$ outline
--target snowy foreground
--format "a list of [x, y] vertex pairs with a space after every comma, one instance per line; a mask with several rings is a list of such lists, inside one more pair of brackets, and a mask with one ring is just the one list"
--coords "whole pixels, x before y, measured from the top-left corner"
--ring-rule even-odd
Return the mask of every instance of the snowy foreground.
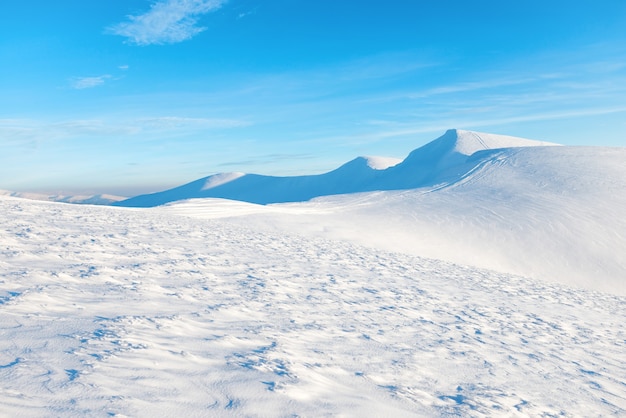
[[[392, 251], [353, 239], [350, 231], [337, 231], [343, 218], [352, 217], [353, 225], [372, 220], [371, 214], [354, 200], [348, 212], [341, 212], [341, 200], [272, 208], [224, 202], [192, 202], [148, 210], [59, 204], [0, 196], [0, 416], [188, 416], [605, 416], [626, 414], [626, 296], [553, 283], [421, 257], [408, 251]], [[382, 211], [403, 205], [380, 206], [381, 194], [361, 197]], [[326, 218], [332, 233], [315, 230], [310, 224]], [[522, 225], [531, 229], [546, 219], [528, 215]], [[284, 223], [273, 228], [255, 225], [283, 216]], [[432, 193], [406, 197], [406, 205]], [[593, 216], [589, 214], [582, 225], [596, 225]], [[390, 192], [385, 198], [393, 201], [403, 194]], [[623, 257], [614, 252], [614, 264], [619, 267]], [[383, 220], [371, 224], [380, 234]], [[495, 224], [504, 231], [509, 224]]]

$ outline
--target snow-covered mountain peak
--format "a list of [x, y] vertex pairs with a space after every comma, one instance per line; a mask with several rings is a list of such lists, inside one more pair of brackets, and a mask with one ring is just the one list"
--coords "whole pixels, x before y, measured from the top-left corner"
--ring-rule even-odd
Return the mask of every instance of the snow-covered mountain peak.
[[542, 146], [554, 146], [558, 144], [548, 142], [532, 140], [517, 137], [456, 129], [449, 129], [445, 134], [431, 142], [411, 152], [403, 164], [410, 165], [418, 165], [422, 167], [430, 167], [434, 169], [445, 169], [465, 162], [468, 157], [479, 151], [495, 149]]
[[478, 151], [489, 149], [516, 148], [519, 147], [545, 146], [551, 146], [560, 145], [554, 143], [527, 139], [513, 136], [493, 134], [471, 131], [457, 129], [447, 130], [443, 137], [447, 140], [453, 139], [453, 147], [454, 151], [467, 156], [471, 155]]

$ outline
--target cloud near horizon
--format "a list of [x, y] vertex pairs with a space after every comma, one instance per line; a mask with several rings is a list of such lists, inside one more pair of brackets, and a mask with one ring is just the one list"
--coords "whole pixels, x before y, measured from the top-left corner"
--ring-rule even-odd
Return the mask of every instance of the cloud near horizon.
[[131, 43], [141, 46], [179, 43], [192, 38], [207, 28], [196, 25], [201, 15], [218, 10], [228, 0], [161, 0], [152, 4], [150, 10], [142, 15], [128, 16], [128, 21], [116, 24], [107, 28], [106, 33], [123, 36]]

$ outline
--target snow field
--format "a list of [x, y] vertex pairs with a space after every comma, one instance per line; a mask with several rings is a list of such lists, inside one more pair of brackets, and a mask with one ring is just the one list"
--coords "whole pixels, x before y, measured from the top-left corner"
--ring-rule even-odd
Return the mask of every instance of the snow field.
[[8, 416], [394, 416], [526, 416], [530, 415], [599, 416], [626, 414], [626, 298], [614, 295], [568, 287], [397, 252], [376, 251], [347, 241], [260, 229], [235, 222], [237, 218], [195, 219], [168, 212], [171, 208], [146, 210], [67, 205], [0, 198], [0, 411]]

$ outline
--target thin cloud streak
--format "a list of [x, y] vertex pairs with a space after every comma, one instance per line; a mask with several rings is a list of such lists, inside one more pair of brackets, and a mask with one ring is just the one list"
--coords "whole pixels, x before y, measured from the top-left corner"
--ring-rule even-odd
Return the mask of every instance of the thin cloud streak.
[[512, 79], [490, 80], [478, 82], [467, 82], [453, 85], [437, 87], [419, 92], [410, 93], [406, 95], [407, 98], [412, 99], [417, 99], [440, 95], [463, 93], [481, 90], [487, 90], [496, 88], [520, 85], [531, 83], [537, 80], [533, 78], [522, 78], [518, 79]]
[[134, 136], [148, 133], [152, 134], [167, 135], [179, 133], [183, 131], [203, 132], [213, 130], [230, 129], [249, 126], [249, 121], [232, 119], [193, 118], [169, 116], [171, 117], [155, 117], [124, 120], [79, 119], [56, 122], [48, 122], [26, 119], [0, 119], [0, 137], [12, 139], [8, 141], [1, 141], [0, 145], [7, 145], [30, 144], [48, 141], [62, 140], [80, 137], [88, 138], [112, 136]]
[[168, 116], [166, 117], [144, 118], [137, 121], [147, 127], [154, 128], [166, 128], [174, 129], [186, 127], [189, 128], [222, 129], [250, 126], [250, 123], [246, 121], [234, 119], [195, 118], [185, 117], [178, 117]]
[[197, 25], [199, 18], [204, 14], [218, 10], [225, 4], [227, 0], [162, 0], [153, 4], [147, 13], [136, 16], [130, 15], [127, 22], [122, 22], [106, 28], [105, 32], [111, 34], [122, 36], [127, 38], [129, 42], [140, 46], [170, 44], [178, 43], [190, 39], [207, 29]]
[[[563, 119], [620, 113], [626, 113], [626, 107], [617, 107], [613, 108], [585, 109], [563, 112], [542, 113], [536, 114], [529, 114], [522, 116], [506, 117], [490, 119], [477, 120], [449, 120], [433, 121], [428, 125], [408, 126], [403, 129], [397, 129], [381, 131], [373, 133], [363, 136], [359, 136], [361, 139], [365, 137], [371, 140], [378, 140], [383, 139], [437, 131], [442, 129], [442, 127], [451, 128], [455, 127], [462, 128], [470, 128], [484, 126], [494, 126], [505, 125], [513, 123]], [[380, 125], [380, 120], [375, 122]]]
[[313, 154], [283, 154], [278, 153], [274, 154], [271, 154], [259, 156], [258, 157], [245, 160], [229, 161], [220, 163], [215, 166], [220, 167], [230, 167], [235, 166], [242, 167], [247, 167], [255, 165], [271, 165], [281, 161], [288, 160], [306, 160], [315, 159], [317, 156]]
[[71, 84], [72, 88], [81, 90], [82, 89], [87, 89], [96, 87], [105, 83], [105, 81], [112, 78], [112, 76], [107, 74], [107, 75], [98, 76], [90, 77], [77, 77], [71, 80]]

